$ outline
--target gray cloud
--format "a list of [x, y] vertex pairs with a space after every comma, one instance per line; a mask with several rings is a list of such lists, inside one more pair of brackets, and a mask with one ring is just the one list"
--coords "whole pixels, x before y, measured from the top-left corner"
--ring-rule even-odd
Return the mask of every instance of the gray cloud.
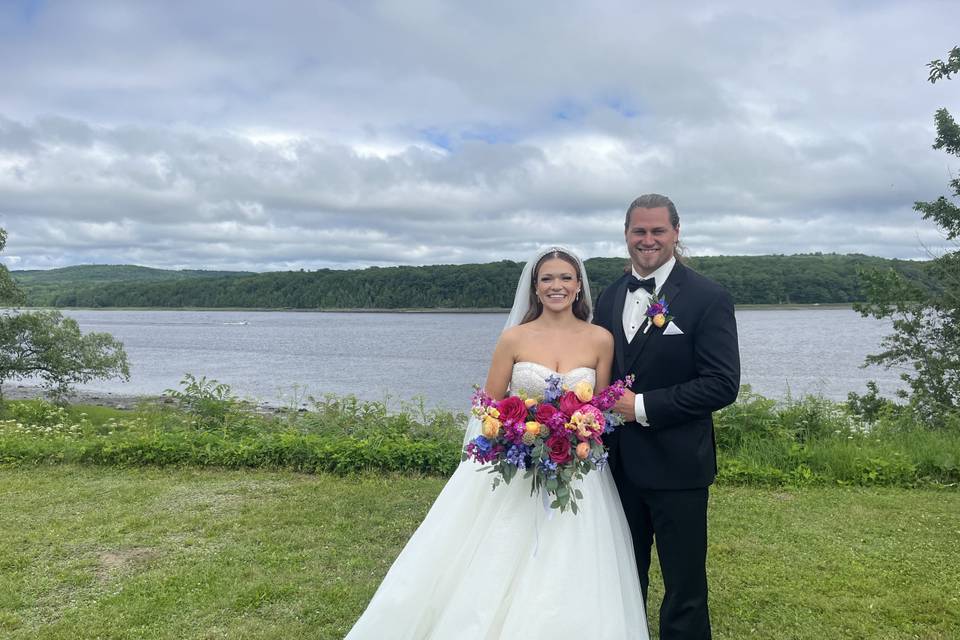
[[855, 252], [918, 259], [945, 244], [932, 226], [919, 220], [911, 204], [944, 194], [954, 166], [945, 154], [932, 150], [934, 109], [960, 103], [960, 82], [927, 83], [924, 63], [954, 47], [955, 7], [934, 1], [912, 3], [810, 3], [784, 11], [758, 2], [688, 3], [666, 10], [631, 2], [556, 6], [543, 3], [339, 2], [203, 3], [54, 2], [0, 7], [0, 67], [6, 86], [0, 98], [0, 224], [11, 232], [4, 260], [15, 269], [95, 262], [130, 262], [164, 267], [274, 269], [483, 261], [522, 257], [542, 242], [563, 242], [588, 255], [622, 255], [622, 210], [635, 195], [652, 190], [670, 194], [681, 208], [683, 238], [694, 254]]

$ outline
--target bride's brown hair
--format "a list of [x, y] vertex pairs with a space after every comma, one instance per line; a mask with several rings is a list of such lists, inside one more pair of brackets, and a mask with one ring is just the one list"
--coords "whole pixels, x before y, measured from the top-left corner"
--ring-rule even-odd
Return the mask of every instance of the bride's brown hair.
[[581, 287], [572, 306], [573, 315], [584, 322], [589, 319], [591, 310], [590, 305], [585, 296], [582, 289], [583, 278], [578, 260], [566, 252], [559, 250], [553, 250], [542, 256], [536, 264], [531, 277], [529, 299], [529, 309], [520, 324], [528, 323], [540, 317], [543, 311], [543, 306], [536, 294], [536, 285], [539, 275], [539, 270], [544, 262], [551, 259], [561, 259], [574, 267], [578, 283], [581, 283]]

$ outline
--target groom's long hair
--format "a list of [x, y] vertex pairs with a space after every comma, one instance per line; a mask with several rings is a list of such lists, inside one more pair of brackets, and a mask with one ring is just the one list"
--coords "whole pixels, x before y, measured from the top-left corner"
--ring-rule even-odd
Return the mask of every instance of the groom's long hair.
[[528, 323], [538, 318], [543, 313], [543, 306], [536, 294], [536, 285], [542, 264], [548, 259], [561, 259], [574, 267], [578, 283], [581, 283], [581, 290], [578, 294], [572, 306], [573, 315], [581, 320], [587, 321], [590, 317], [591, 307], [582, 289], [583, 278], [579, 261], [568, 253], [560, 250], [554, 250], [541, 257], [536, 264], [531, 276], [529, 299], [529, 309], [520, 324]]

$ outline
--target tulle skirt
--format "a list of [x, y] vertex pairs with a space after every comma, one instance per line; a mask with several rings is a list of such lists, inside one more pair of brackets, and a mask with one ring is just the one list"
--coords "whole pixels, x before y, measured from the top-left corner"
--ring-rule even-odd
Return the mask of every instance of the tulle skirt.
[[492, 476], [472, 461], [461, 463], [385, 577], [361, 618], [347, 636], [347, 640], [457, 640], [513, 638], [557, 640], [591, 637], [607, 639], [648, 639], [648, 632], [629, 529], [609, 469], [591, 472], [578, 485], [583, 495], [577, 515], [546, 508], [542, 496], [530, 494], [530, 482], [519, 474], [511, 483], [491, 491]]

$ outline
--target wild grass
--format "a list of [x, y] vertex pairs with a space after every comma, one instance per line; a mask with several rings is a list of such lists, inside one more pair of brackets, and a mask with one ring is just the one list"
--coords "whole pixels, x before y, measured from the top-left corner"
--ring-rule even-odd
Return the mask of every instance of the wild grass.
[[[188, 375], [182, 391], [172, 393], [166, 404], [144, 404], [131, 413], [99, 407], [58, 407], [42, 400], [6, 402], [0, 412], [0, 465], [79, 464], [118, 466], [185, 466], [231, 468], [284, 469], [315, 473], [407, 472], [446, 476], [459, 464], [466, 415], [427, 407], [420, 403], [409, 403], [390, 411], [385, 403], [331, 396], [313, 400], [307, 412], [292, 408], [265, 415], [230, 395], [228, 386]], [[960, 418], [947, 415], [939, 428], [920, 422], [906, 409], [874, 396], [854, 397], [846, 405], [812, 396], [780, 403], [757, 395], [745, 387], [736, 403], [715, 414], [719, 464], [718, 484], [780, 487], [830, 485], [877, 486], [960, 486]]]
[[[405, 474], [304, 474], [288, 471], [140, 467], [126, 468], [65, 465], [0, 468], [0, 637], [18, 640], [249, 638], [254, 639], [342, 638], [366, 605], [386, 571], [443, 486], [443, 478]], [[960, 492], [941, 489], [809, 487], [788, 490], [739, 486], [714, 488], [711, 495], [709, 569], [714, 636], [719, 639], [898, 639], [945, 640], [960, 636]], [[659, 576], [652, 577], [650, 625], [656, 629]]]

